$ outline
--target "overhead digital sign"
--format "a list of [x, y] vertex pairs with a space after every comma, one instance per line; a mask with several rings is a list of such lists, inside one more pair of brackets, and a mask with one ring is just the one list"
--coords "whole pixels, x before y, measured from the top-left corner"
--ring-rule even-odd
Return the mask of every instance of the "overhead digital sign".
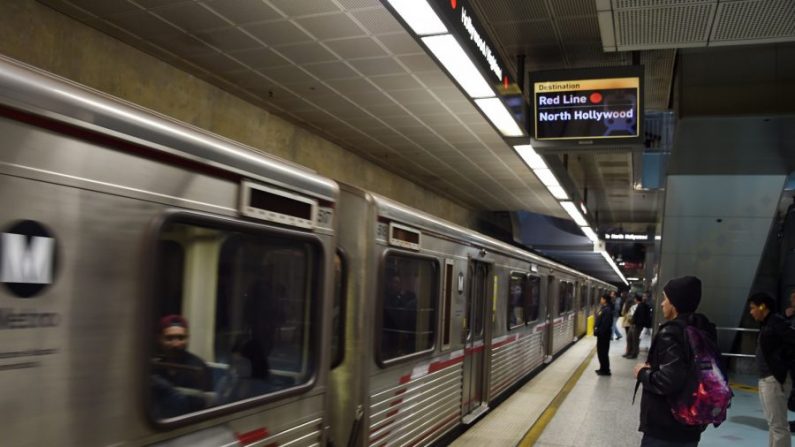
[[492, 84], [500, 91], [508, 89], [514, 82], [485, 31], [466, 0], [433, 0], [431, 3], [450, 28], [452, 33], [459, 37], [459, 41], [464, 45]]
[[642, 67], [616, 67], [611, 69], [596, 69], [530, 73], [530, 80], [532, 89], [534, 138], [538, 142], [567, 142], [571, 144], [591, 144], [600, 140], [607, 142], [642, 143], [643, 102], [642, 98], [643, 84]]

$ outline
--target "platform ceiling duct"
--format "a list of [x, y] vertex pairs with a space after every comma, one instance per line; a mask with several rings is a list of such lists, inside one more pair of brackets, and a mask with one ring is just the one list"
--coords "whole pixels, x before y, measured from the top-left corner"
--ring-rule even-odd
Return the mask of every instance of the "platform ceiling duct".
[[594, 245], [579, 229], [579, 227], [570, 220], [524, 211], [514, 212], [514, 239], [523, 245], [530, 247], [551, 258], [568, 265], [587, 274], [605, 281], [623, 285], [623, 281], [616, 273], [600, 252], [594, 250]]

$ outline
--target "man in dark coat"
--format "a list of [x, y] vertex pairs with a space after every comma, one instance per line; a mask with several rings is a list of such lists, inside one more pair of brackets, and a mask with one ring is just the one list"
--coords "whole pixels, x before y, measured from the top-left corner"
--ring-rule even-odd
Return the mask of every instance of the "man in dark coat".
[[600, 365], [600, 368], [596, 370], [596, 374], [604, 376], [611, 376], [609, 358], [608, 354], [613, 328], [613, 320], [611, 303], [608, 295], [603, 295], [600, 299], [600, 308], [597, 313], [594, 329], [594, 334], [597, 338], [597, 353]]
[[686, 357], [685, 339], [682, 322], [695, 326], [704, 331], [713, 341], [717, 338], [715, 328], [703, 315], [694, 314], [701, 299], [701, 281], [692, 275], [671, 280], [664, 286], [663, 299], [661, 306], [663, 316], [667, 321], [661, 324], [652, 342], [646, 364], [637, 364], [634, 370], [635, 376], [643, 387], [641, 402], [639, 431], [644, 433], [641, 447], [697, 446], [701, 435], [706, 426], [690, 426], [679, 422], [673, 417], [670, 404], [668, 399], [677, 395], [685, 385], [690, 368], [690, 359]]
[[631, 312], [631, 325], [627, 340], [627, 353], [623, 356], [629, 359], [634, 359], [638, 357], [639, 351], [640, 336], [643, 328], [651, 326], [649, 307], [643, 300], [642, 295], [635, 295], [635, 302], [634, 311]]
[[791, 447], [791, 437], [787, 420], [787, 400], [792, 389], [792, 381], [789, 371], [793, 361], [792, 356], [795, 351], [795, 331], [782, 316], [772, 311], [775, 305], [773, 298], [765, 293], [756, 293], [748, 299], [750, 315], [757, 321], [761, 323], [760, 331], [757, 338], [756, 361], [760, 376], [759, 383], [759, 395], [763, 411], [769, 425], [769, 447]]

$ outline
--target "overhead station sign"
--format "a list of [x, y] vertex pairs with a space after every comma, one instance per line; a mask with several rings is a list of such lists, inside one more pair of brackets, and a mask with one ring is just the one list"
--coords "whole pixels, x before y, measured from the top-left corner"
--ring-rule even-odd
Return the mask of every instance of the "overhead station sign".
[[488, 79], [501, 93], [510, 87], [517, 88], [507, 71], [503, 62], [478, 19], [473, 13], [472, 9], [466, 0], [435, 0], [431, 3], [437, 12], [445, 21], [453, 34], [459, 36], [459, 41], [467, 48], [468, 52], [477, 62]]
[[[642, 67], [617, 67], [615, 76], [609, 76], [612, 71], [608, 69], [586, 70], [575, 70], [560, 72], [530, 73], [534, 106], [533, 121], [534, 136], [537, 141], [562, 141], [592, 143], [596, 140], [632, 140], [639, 141], [642, 135]], [[598, 74], [605, 74], [609, 77], [599, 77]]]

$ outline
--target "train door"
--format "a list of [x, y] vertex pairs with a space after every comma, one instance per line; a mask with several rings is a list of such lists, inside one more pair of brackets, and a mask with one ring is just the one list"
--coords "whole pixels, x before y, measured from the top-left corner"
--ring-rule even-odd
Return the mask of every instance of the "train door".
[[469, 324], [465, 346], [463, 408], [463, 423], [469, 424], [488, 409], [485, 393], [487, 380], [486, 373], [487, 365], [484, 348], [486, 333], [486, 326], [489, 320], [485, 315], [490, 315], [487, 308], [489, 265], [485, 263], [476, 261], [470, 261], [469, 268], [469, 293], [467, 299], [467, 311]]
[[545, 353], [547, 361], [551, 360], [555, 338], [554, 323], [554, 319], [558, 311], [555, 297], [557, 296], [557, 284], [554, 275], [548, 275], [545, 289], [546, 327], [546, 336]]

